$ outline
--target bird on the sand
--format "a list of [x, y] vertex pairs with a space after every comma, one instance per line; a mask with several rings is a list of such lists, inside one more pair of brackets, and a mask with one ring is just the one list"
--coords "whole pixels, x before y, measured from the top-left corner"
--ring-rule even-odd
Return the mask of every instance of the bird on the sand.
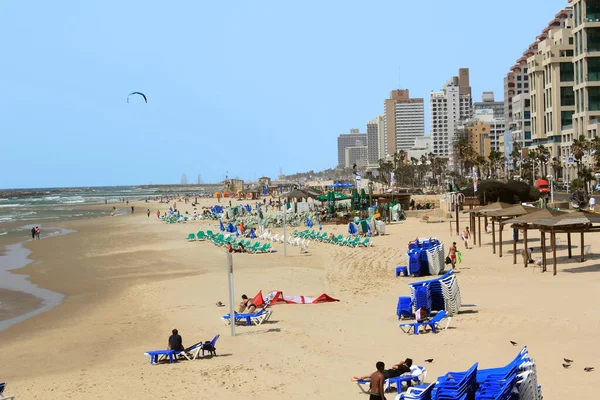
[[594, 367], [585, 367], [584, 370], [586, 372], [590, 372], [594, 370]]
[[435, 360], [433, 359], [426, 359], [425, 362], [430, 363], [431, 363]]
[[571, 366], [568, 364], [567, 364], [563, 363], [562, 366], [566, 369], [567, 369]]
[[510, 343], [514, 346], [516, 346], [518, 343], [514, 341], [511, 340]]
[[573, 360], [567, 359], [568, 358], [563, 358], [563, 360], [567, 363], [573, 363]]

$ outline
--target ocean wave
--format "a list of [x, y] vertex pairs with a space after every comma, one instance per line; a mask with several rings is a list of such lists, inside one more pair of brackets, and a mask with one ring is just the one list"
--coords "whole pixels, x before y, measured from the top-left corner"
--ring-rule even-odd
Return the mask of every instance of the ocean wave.
[[60, 196], [46, 196], [48, 197], [44, 197], [43, 200], [49, 201], [56, 200], [60, 199]]
[[0, 222], [4, 222], [11, 221], [14, 219], [12, 217], [0, 216]]
[[0, 208], [18, 207], [23, 207], [26, 205], [22, 204], [0, 204]]
[[2, 232], [0, 232], [0, 236], [6, 235], [9, 233], [6, 231]]
[[10, 199], [6, 198], [0, 198], [0, 201], [7, 201]]

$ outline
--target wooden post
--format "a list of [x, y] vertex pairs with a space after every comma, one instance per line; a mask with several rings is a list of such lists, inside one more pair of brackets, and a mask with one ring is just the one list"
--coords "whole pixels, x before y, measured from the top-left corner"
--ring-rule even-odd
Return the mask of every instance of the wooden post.
[[477, 244], [477, 240], [476, 235], [477, 233], [475, 221], [475, 216], [476, 215], [472, 214], [472, 231], [471, 233], [473, 237], [473, 245], [475, 245]]
[[478, 215], [478, 246], [481, 247], [481, 217], [482, 216]]
[[518, 228], [513, 228], [513, 264], [515, 265], [517, 262], [517, 236]]
[[547, 263], [546, 250], [546, 241], [545, 232], [541, 231], [540, 232], [541, 236], [542, 252], [542, 272], [545, 272], [546, 270]]
[[571, 237], [571, 233], [569, 232], [567, 233], [568, 251], [568, 258], [570, 259], [572, 258]]
[[551, 233], [552, 246], [553, 256], [553, 274], [554, 276], [557, 275], [557, 269], [556, 250], [556, 234], [553, 230]]
[[502, 237], [503, 227], [500, 220], [499, 224], [499, 257], [502, 257], [502, 241], [503, 241]]
[[584, 233], [582, 230], [580, 234], [581, 238], [581, 257], [580, 262], [584, 262], [585, 261], [584, 254]]
[[456, 210], [455, 209], [456, 225], [456, 234], [459, 235], [460, 235], [459, 224], [459, 211], [460, 207], [457, 198], [457, 202], [455, 206]]
[[[528, 245], [527, 236], [528, 229], [527, 226], [524, 229], [523, 238], [525, 254], [528, 254], [527, 251], [528, 250], [527, 245]], [[526, 259], [524, 267], [527, 267], [528, 261]]]
[[495, 231], [494, 220], [492, 217], [491, 222], [492, 230], [493, 248], [493, 254], [496, 254], [496, 248], [495, 235]]

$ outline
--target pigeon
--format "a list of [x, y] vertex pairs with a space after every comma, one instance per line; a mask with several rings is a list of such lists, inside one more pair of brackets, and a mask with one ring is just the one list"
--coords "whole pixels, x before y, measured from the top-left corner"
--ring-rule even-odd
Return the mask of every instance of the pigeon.
[[518, 343], [514, 341], [511, 340], [510, 343], [514, 346], [516, 346]]
[[568, 358], [563, 358], [563, 360], [567, 363], [573, 363], [573, 360], [567, 359]]
[[585, 367], [584, 370], [586, 372], [590, 372], [594, 370], [594, 367]]
[[567, 369], [571, 366], [568, 364], [567, 364], [563, 363], [562, 366], [566, 369]]
[[435, 360], [433, 359], [426, 359], [425, 362], [430, 363], [431, 363]]

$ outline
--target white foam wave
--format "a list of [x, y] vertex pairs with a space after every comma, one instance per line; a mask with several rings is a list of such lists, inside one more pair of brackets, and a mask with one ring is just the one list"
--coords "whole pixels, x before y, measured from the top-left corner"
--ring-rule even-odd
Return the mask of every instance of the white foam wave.
[[8, 232], [6, 231], [2, 232], [0, 232], [0, 236], [5, 235], [7, 235]]
[[43, 200], [47, 200], [49, 201], [56, 200], [60, 199], [60, 196], [46, 196], [48, 197], [44, 197]]
[[19, 207], [23, 207], [25, 205], [21, 204], [2, 204], [1, 203], [0, 208]]

